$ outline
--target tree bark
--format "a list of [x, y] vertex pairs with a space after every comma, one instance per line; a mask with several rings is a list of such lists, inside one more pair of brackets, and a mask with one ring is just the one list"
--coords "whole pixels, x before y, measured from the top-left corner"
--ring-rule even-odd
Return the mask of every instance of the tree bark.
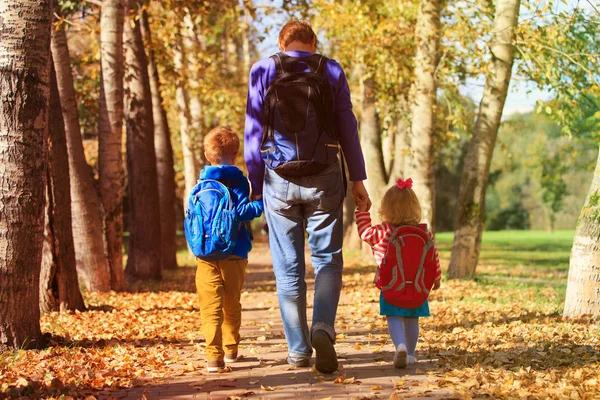
[[434, 116], [436, 100], [436, 71], [439, 60], [440, 26], [440, 14], [441, 0], [420, 0], [416, 31], [417, 45], [415, 60], [415, 93], [412, 111], [412, 118], [411, 155], [409, 173], [414, 183], [413, 188], [419, 199], [422, 210], [422, 220], [428, 224], [430, 230], [433, 230], [435, 189], [434, 158], [433, 139], [435, 131]]
[[[127, 143], [127, 161], [129, 188], [130, 216], [130, 239], [127, 266], [125, 272], [129, 279], [161, 279], [161, 228], [159, 195], [156, 189], [158, 185], [154, 144], [154, 131], [152, 109], [152, 98], [149, 81], [147, 60], [144, 49], [139, 19], [125, 21], [124, 40], [126, 70], [125, 75], [125, 96]], [[132, 0], [129, 4], [132, 9], [138, 4]]]
[[371, 214], [375, 222], [378, 222], [381, 200], [387, 188], [388, 179], [386, 175], [380, 130], [376, 104], [377, 100], [374, 80], [372, 77], [365, 80], [363, 84], [363, 91], [362, 108], [360, 124], [360, 139], [366, 166], [368, 179], [365, 183], [368, 192], [372, 202]]
[[40, 311], [44, 312], [74, 310], [84, 311], [85, 307], [77, 279], [76, 263], [71, 220], [71, 205], [68, 156], [63, 118], [54, 68], [51, 68], [50, 101], [50, 114], [48, 146], [46, 219], [42, 263], [40, 278]]
[[69, 160], [69, 170], [71, 185], [71, 194], [73, 225], [73, 233], [78, 272], [82, 278], [87, 289], [93, 291], [110, 291], [110, 275], [108, 261], [106, 257], [102, 233], [103, 229], [101, 208], [97, 192], [94, 186], [92, 172], [86, 161], [83, 146], [72, 74], [66, 35], [63, 23], [56, 29], [52, 29], [52, 53], [66, 134]]
[[570, 263], [564, 310], [562, 314], [566, 317], [573, 317], [588, 314], [600, 316], [600, 153], [599, 153], [595, 171], [589, 192], [579, 217], [570, 259]]
[[492, 58], [490, 68], [490, 73], [486, 80], [484, 91], [462, 172], [455, 224], [455, 234], [448, 274], [451, 279], [473, 278], [477, 266], [485, 220], [485, 198], [492, 155], [510, 81], [514, 50], [513, 42], [519, 14], [520, 0], [498, 0], [496, 4], [496, 13], [491, 41]]
[[98, 146], [98, 164], [100, 195], [104, 212], [104, 233], [110, 273], [111, 286], [113, 290], [121, 291], [126, 289], [123, 266], [123, 164], [122, 147], [123, 125], [123, 34], [124, 10], [121, 0], [103, 0], [102, 5], [100, 24], [101, 80], [99, 107]]
[[160, 80], [153, 52], [151, 33], [147, 13], [144, 9], [141, 16], [141, 22], [142, 34], [147, 44], [148, 54], [148, 72], [152, 97], [152, 104], [154, 127], [154, 136], [157, 164], [158, 190], [160, 206], [162, 264], [165, 269], [177, 269], [176, 251], [176, 211], [175, 206], [176, 202], [174, 162], [170, 134], [166, 112], [163, 106], [163, 101], [160, 89]]
[[394, 142], [394, 150], [393, 163], [390, 170], [389, 177], [389, 183], [393, 183], [399, 178], [406, 178], [406, 174], [408, 169], [408, 164], [410, 160], [408, 156], [410, 152], [409, 140], [411, 129], [410, 119], [406, 116], [410, 114], [408, 98], [403, 98], [396, 105], [398, 109], [397, 114], [399, 115], [396, 124], [396, 128]]
[[183, 200], [185, 209], [187, 205], [189, 194], [197, 182], [198, 176], [198, 167], [194, 156], [193, 145], [190, 135], [191, 125], [191, 116], [189, 106], [189, 97], [187, 91], [186, 82], [188, 74], [186, 54], [181, 35], [177, 32], [176, 37], [176, 42], [174, 48], [174, 61], [175, 67], [178, 72], [176, 94], [176, 100], [179, 114], [180, 128], [184, 169], [185, 187]]
[[12, 0], [3, 0], [0, 4], [0, 202], [0, 347], [23, 348], [38, 347], [44, 343], [40, 327], [39, 292], [40, 267], [42, 252], [46, 174], [45, 162], [47, 149], [49, 93], [50, 39], [52, 15], [52, 1]]

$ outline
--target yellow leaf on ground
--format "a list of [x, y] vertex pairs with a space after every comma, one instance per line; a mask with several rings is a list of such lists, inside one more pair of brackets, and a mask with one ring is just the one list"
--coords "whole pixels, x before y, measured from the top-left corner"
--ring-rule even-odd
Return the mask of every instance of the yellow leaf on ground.
[[267, 386], [261, 385], [261, 389], [267, 391], [273, 391], [281, 389], [283, 386], [281, 385], [273, 387], [271, 386]]

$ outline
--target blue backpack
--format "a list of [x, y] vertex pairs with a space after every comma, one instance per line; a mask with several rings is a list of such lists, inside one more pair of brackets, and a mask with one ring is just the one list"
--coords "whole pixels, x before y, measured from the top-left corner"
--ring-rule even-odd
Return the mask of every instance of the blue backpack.
[[[264, 113], [265, 119], [261, 144], [261, 154], [266, 166], [284, 177], [313, 175], [338, 162], [339, 136], [335, 125], [334, 98], [333, 91], [324, 73], [328, 58], [317, 54], [305, 57], [292, 57], [284, 53], [278, 53], [272, 56], [276, 67], [276, 77], [265, 94]], [[306, 72], [306, 66], [310, 71]]]
[[200, 179], [190, 193], [184, 224], [184, 229], [187, 242], [194, 255], [199, 258], [206, 260], [222, 260], [230, 256], [235, 247], [239, 232], [240, 224], [228, 187], [216, 180], [210, 179]]

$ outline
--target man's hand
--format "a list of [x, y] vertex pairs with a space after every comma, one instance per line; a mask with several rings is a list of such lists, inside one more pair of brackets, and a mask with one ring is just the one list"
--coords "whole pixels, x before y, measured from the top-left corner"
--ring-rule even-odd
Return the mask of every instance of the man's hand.
[[359, 208], [361, 210], [368, 211], [372, 204], [367, 191], [362, 181], [354, 181], [352, 188], [352, 193], [355, 203]]
[[441, 280], [439, 279], [435, 281], [434, 282], [433, 290], [438, 290], [440, 288], [441, 284]]

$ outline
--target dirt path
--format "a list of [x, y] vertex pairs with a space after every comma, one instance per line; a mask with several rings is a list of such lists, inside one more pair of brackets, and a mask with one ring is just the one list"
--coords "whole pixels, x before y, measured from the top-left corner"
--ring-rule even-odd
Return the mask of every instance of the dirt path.
[[[189, 365], [204, 365], [204, 344], [201, 340], [177, 345], [171, 353], [173, 376], [158, 384], [134, 387], [126, 391], [110, 393], [111, 397], [130, 399], [231, 399], [241, 398], [274, 399], [380, 399], [396, 398], [459, 398], [455, 394], [436, 386], [437, 379], [430, 373], [435, 371], [435, 361], [426, 359], [423, 354], [416, 364], [404, 370], [395, 370], [392, 364], [393, 346], [386, 332], [379, 327], [375, 329], [372, 320], [378, 317], [378, 305], [367, 276], [349, 268], [345, 272], [345, 283], [338, 313], [338, 338], [336, 347], [341, 367], [337, 373], [325, 376], [315, 372], [313, 368], [292, 368], [285, 361], [287, 352], [275, 290], [275, 284], [266, 244], [257, 244], [251, 255], [244, 292], [242, 297], [243, 311], [242, 343], [240, 349], [241, 361], [231, 365], [232, 371], [227, 373], [211, 374]], [[312, 304], [312, 269], [307, 274], [309, 285], [309, 295], [308, 304]], [[309, 320], [313, 310], [309, 306]]]

